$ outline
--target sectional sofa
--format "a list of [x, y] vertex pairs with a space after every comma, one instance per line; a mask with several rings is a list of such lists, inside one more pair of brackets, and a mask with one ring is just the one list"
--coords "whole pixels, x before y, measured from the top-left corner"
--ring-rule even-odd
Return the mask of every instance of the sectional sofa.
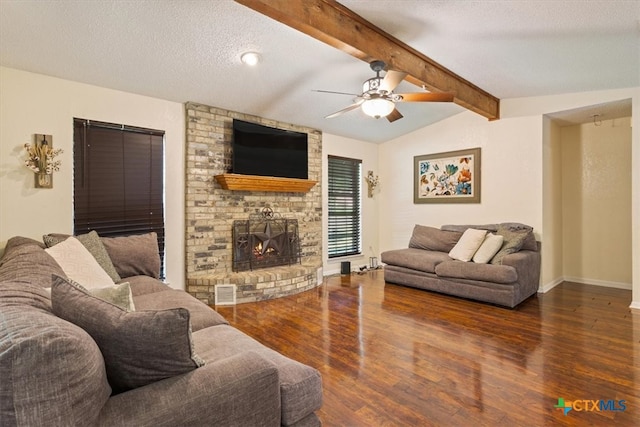
[[386, 251], [381, 254], [381, 260], [384, 265], [384, 277], [386, 282], [418, 288], [513, 308], [538, 292], [541, 262], [540, 243], [536, 241], [532, 227], [518, 223], [503, 223], [499, 224], [469, 225], [448, 225], [437, 228], [416, 224], [407, 248]]
[[23, 237], [10, 238], [0, 261], [0, 422], [1, 426], [257, 426], [317, 426], [321, 424], [315, 413], [322, 405], [322, 382], [317, 370], [279, 354], [232, 327], [214, 310], [182, 291], [169, 288], [159, 280], [159, 263], [157, 240], [154, 234], [106, 239], [91, 233], [77, 238], [57, 235], [44, 236], [47, 244]]

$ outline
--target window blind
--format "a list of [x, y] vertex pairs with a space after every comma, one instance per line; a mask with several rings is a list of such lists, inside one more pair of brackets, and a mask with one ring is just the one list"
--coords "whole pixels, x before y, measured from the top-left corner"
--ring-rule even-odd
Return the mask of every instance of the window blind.
[[361, 203], [361, 160], [332, 156], [328, 156], [328, 257], [333, 258], [361, 254], [361, 213], [360, 209]]
[[164, 253], [165, 243], [164, 218], [164, 132], [160, 131], [79, 119], [74, 119], [74, 234], [84, 234], [94, 229], [100, 236], [109, 237], [157, 232], [159, 251], [164, 273]]

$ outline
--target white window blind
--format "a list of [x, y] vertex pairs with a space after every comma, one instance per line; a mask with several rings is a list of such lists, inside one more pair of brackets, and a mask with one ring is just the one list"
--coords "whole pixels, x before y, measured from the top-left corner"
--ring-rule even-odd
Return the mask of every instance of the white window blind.
[[328, 156], [328, 257], [333, 258], [361, 254], [361, 160], [332, 156]]

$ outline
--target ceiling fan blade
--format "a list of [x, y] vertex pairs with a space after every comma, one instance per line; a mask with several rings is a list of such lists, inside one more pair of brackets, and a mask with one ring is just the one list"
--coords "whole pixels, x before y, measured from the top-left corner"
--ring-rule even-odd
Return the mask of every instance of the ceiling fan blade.
[[454, 99], [454, 95], [451, 93], [441, 92], [443, 93], [427, 92], [422, 93], [415, 93], [397, 94], [402, 96], [401, 102], [452, 102]]
[[389, 70], [384, 77], [384, 78], [380, 85], [380, 90], [383, 90], [389, 93], [393, 91], [408, 74], [399, 71]]
[[357, 94], [341, 92], [334, 91], [320, 90], [311, 90], [315, 92], [334, 94], [347, 95], [356, 97], [360, 97], [361, 95], [362, 94]]
[[390, 114], [386, 116], [387, 120], [391, 123], [399, 119], [403, 118], [403, 115], [396, 109], [398, 108], [394, 108], [394, 109]]
[[360, 107], [360, 106], [364, 100], [361, 100], [349, 106], [329, 115], [324, 118], [328, 119], [333, 118], [345, 113], [356, 109]]

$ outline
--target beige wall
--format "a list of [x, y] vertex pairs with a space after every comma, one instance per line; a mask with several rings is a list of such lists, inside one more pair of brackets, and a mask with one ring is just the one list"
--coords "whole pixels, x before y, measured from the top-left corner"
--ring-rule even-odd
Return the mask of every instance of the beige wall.
[[[324, 275], [340, 273], [340, 261], [350, 261], [352, 270], [369, 263], [369, 257], [375, 256], [379, 258], [378, 230], [380, 226], [378, 222], [378, 209], [380, 196], [378, 189], [372, 198], [367, 198], [367, 185], [363, 179], [368, 170], [373, 170], [375, 175], [379, 175], [378, 160], [378, 145], [334, 135], [324, 133], [322, 138], [323, 178], [322, 186], [323, 214], [323, 242], [327, 241], [328, 220], [327, 215], [328, 210], [327, 201], [328, 176], [326, 159], [328, 155], [334, 155], [362, 160], [362, 168], [363, 178], [361, 183], [362, 205], [362, 255], [329, 260], [327, 253], [327, 244], [323, 245], [323, 265]], [[378, 188], [384, 188], [387, 184], [383, 180]]]
[[[381, 145], [380, 153], [383, 188], [381, 192], [380, 211], [380, 247], [384, 250], [406, 247], [415, 224], [428, 225], [438, 227], [444, 224], [475, 224], [505, 222], [519, 222], [531, 225], [538, 237], [542, 226], [542, 144], [542, 118], [516, 118], [491, 122], [474, 113], [466, 112]], [[464, 149], [481, 147], [481, 171], [482, 175], [481, 204], [413, 204], [413, 156]]]
[[547, 290], [563, 281], [563, 254], [562, 185], [561, 129], [559, 125], [545, 116], [544, 121], [543, 157], [543, 222], [544, 238], [542, 242], [542, 261], [541, 282]]
[[632, 275], [631, 242], [631, 169], [631, 134], [630, 118], [603, 120], [599, 127], [591, 123], [561, 128], [562, 198], [563, 262], [563, 274], [565, 279], [584, 283], [599, 284], [631, 289]]
[[[42, 235], [50, 232], [71, 233], [73, 228], [73, 117], [165, 130], [166, 172], [166, 216], [167, 280], [175, 287], [184, 289], [184, 110], [181, 104], [34, 74], [0, 66], [0, 252], [10, 237], [19, 235], [41, 240]], [[32, 141], [33, 134], [52, 134], [54, 147], [63, 149], [61, 171], [54, 173], [54, 189], [35, 189], [33, 173], [21, 164], [24, 157], [23, 144]]]

